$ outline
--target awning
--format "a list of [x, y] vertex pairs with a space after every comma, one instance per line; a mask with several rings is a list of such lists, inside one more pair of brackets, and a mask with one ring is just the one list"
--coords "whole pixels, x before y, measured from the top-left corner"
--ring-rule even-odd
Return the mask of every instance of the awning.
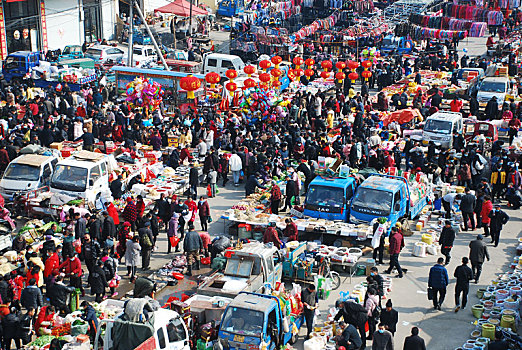
[[[176, 0], [169, 4], [154, 10], [155, 12], [170, 13], [178, 16], [185, 17], [190, 16], [190, 2], [183, 0]], [[206, 10], [202, 9], [195, 5], [193, 5], [192, 12], [192, 16], [199, 15], [205, 15], [209, 13]]]

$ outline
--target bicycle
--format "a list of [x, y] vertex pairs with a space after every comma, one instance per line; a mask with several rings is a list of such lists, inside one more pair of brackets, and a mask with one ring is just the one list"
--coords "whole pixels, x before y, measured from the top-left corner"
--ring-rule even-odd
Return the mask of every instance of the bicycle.
[[332, 290], [336, 290], [340, 287], [341, 283], [341, 279], [339, 273], [336, 272], [331, 270], [331, 262], [329, 257], [327, 256], [321, 256], [321, 260], [319, 262], [318, 268], [318, 272], [317, 274], [329, 279], [332, 281]]

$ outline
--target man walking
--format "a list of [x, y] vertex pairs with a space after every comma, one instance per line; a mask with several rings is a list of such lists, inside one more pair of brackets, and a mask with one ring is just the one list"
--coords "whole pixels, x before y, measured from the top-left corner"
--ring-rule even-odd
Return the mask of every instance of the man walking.
[[373, 337], [372, 350], [394, 350], [394, 346], [393, 337], [392, 333], [385, 329], [385, 325], [381, 323], [378, 327], [378, 329], [374, 332]]
[[465, 188], [465, 195], [461, 199], [460, 206], [460, 210], [461, 210], [464, 223], [464, 231], [468, 231], [468, 219], [471, 224], [471, 230], [474, 231], [476, 226], [475, 225], [475, 221], [473, 213], [475, 208], [476, 201], [476, 197], [472, 194], [469, 188]]
[[444, 258], [440, 257], [437, 261], [437, 264], [430, 269], [428, 283], [428, 287], [433, 289], [433, 305], [435, 310], [441, 310], [441, 306], [444, 300], [446, 293], [446, 289], [449, 282], [448, 274], [446, 269], [444, 266]]
[[476, 240], [470, 242], [469, 246], [470, 248], [469, 259], [471, 262], [472, 272], [475, 279], [475, 283], [478, 283], [482, 269], [482, 267], [485, 257], [489, 261], [490, 259], [486, 244], [483, 240], [483, 236], [479, 233]]
[[417, 327], [412, 327], [411, 332], [411, 336], [406, 337], [404, 343], [403, 350], [426, 350], [424, 339], [419, 336], [419, 328]]
[[184, 240], [184, 246], [183, 248], [186, 255], [188, 267], [188, 271], [187, 275], [192, 276], [193, 263], [196, 263], [195, 269], [198, 270], [200, 269], [200, 252], [203, 248], [203, 243], [201, 238], [199, 234], [195, 231], [188, 231]]
[[494, 247], [497, 247], [499, 243], [500, 234], [503, 226], [509, 221], [509, 216], [505, 212], [500, 209], [500, 204], [496, 204], [493, 210], [489, 213], [490, 223], [490, 231], [492, 238], [492, 243], [494, 243]]
[[398, 274], [397, 278], [403, 278], [403, 271], [399, 263], [399, 255], [401, 251], [404, 246], [404, 239], [402, 235], [399, 231], [397, 227], [392, 227], [391, 234], [389, 241], [390, 264], [387, 273], [390, 274], [394, 267], [397, 268]]
[[[466, 257], [462, 257], [462, 264], [455, 269], [454, 276], [456, 279], [455, 297], [455, 301], [456, 305], [455, 312], [458, 312], [461, 308], [465, 309], [467, 302], [467, 297], [469, 290], [469, 282], [473, 277], [473, 273], [471, 269], [468, 265], [469, 259]], [[460, 295], [462, 292], [462, 303], [460, 303]]]
[[148, 270], [149, 268], [151, 255], [154, 245], [153, 240], [154, 242], [152, 231], [150, 228], [151, 224], [150, 221], [146, 221], [143, 228], [138, 229], [138, 234], [140, 238], [139, 242], [141, 247], [142, 257], [142, 270]]
[[449, 264], [451, 257], [450, 253], [453, 246], [454, 240], [456, 235], [455, 231], [451, 225], [451, 221], [446, 219], [444, 228], [443, 228], [439, 239], [439, 243], [441, 246], [441, 253], [445, 256], [446, 260], [445, 261], [445, 265]]
[[306, 338], [308, 339], [310, 335], [313, 330], [313, 323], [315, 312], [315, 310], [318, 306], [318, 297], [315, 285], [310, 283], [307, 288], [301, 293], [301, 299], [303, 303], [304, 307], [304, 313], [307, 329], [307, 334]]

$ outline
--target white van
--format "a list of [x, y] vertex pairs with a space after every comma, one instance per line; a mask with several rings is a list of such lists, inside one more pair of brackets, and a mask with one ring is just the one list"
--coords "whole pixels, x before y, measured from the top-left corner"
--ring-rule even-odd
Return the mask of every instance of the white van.
[[9, 200], [17, 193], [25, 193], [46, 186], [50, 185], [51, 178], [59, 159], [55, 156], [48, 156], [33, 154], [23, 154], [10, 162], [4, 173], [0, 182], [0, 193], [5, 199]]
[[477, 99], [480, 107], [484, 108], [494, 95], [497, 100], [499, 111], [502, 107], [504, 102], [507, 102], [508, 98], [512, 96], [512, 89], [510, 81], [508, 77], [486, 77], [480, 82], [477, 95]]
[[442, 112], [437, 112], [427, 118], [423, 130], [423, 142], [427, 143], [431, 141], [442, 146], [444, 148], [451, 148], [453, 143], [453, 138], [457, 133], [462, 133], [463, 127], [463, 118], [461, 113], [457, 112], [450, 112], [444, 111]]
[[236, 70], [240, 76], [243, 74], [243, 69], [245, 65], [241, 58], [238, 56], [234, 55], [211, 53], [204, 57], [204, 61], [203, 74], [206, 74], [210, 72], [215, 72], [224, 78], [226, 70], [232, 69]]
[[109, 185], [109, 174], [116, 168], [116, 163], [112, 155], [108, 155], [86, 151], [80, 151], [80, 152], [58, 162], [50, 183], [51, 192], [66, 195], [75, 198], [80, 198], [85, 199], [87, 203], [94, 203], [100, 198], [101, 194], [110, 192]]
[[[147, 65], [151, 63], [155, 63], [158, 60], [156, 51], [154, 47], [150, 45], [141, 46], [136, 44], [133, 48], [133, 67], [142, 67]], [[122, 58], [122, 63], [128, 67], [128, 55]]]

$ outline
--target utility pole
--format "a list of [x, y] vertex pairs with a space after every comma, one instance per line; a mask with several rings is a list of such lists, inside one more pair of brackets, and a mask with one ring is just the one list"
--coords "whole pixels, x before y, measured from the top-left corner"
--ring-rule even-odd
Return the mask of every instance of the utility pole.
[[130, 30], [129, 28], [128, 43], [128, 66], [131, 67], [133, 66], [133, 32], [134, 28], [133, 23], [133, 14], [134, 0], [130, 0], [129, 3], [129, 20], [130, 20], [129, 24]]
[[191, 37], [192, 33], [192, 17], [193, 5], [193, 1], [195, 0], [188, 0], [190, 1], [189, 18], [189, 37]]

